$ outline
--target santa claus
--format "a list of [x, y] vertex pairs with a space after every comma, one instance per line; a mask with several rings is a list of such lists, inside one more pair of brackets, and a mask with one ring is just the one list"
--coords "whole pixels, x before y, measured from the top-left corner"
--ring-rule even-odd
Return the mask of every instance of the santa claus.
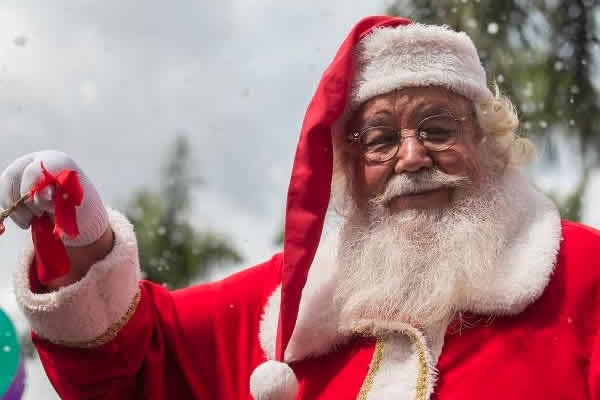
[[[58, 215], [68, 196], [56, 175], [76, 171], [84, 194], [74, 216], [78, 234], [61, 236], [68, 259], [52, 258], [39, 236], [24, 254], [16, 273], [15, 290], [19, 303], [31, 323], [33, 337], [48, 376], [64, 399], [487, 399], [600, 399], [600, 233], [591, 228], [563, 221], [551, 201], [534, 189], [518, 169], [532, 155], [532, 144], [514, 133], [519, 121], [509, 100], [490, 88], [471, 38], [446, 27], [423, 25], [399, 18], [369, 17], [357, 23], [324, 74], [304, 119], [289, 187], [283, 253], [219, 282], [174, 291], [140, 279], [135, 233], [127, 220], [116, 211], [106, 210], [89, 179], [66, 154], [52, 151], [33, 153], [14, 161], [0, 178], [0, 201], [5, 208], [36, 188], [34, 195], [11, 214], [16, 223], [25, 229], [45, 215]], [[321, 237], [327, 211], [340, 213], [339, 229]], [[47, 185], [38, 186], [42, 175]]]

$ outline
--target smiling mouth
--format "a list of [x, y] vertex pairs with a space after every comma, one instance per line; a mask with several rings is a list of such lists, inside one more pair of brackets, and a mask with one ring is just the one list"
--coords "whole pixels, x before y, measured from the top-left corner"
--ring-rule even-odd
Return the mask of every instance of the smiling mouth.
[[406, 209], [423, 209], [444, 207], [444, 206], [449, 200], [450, 193], [449, 192], [450, 188], [446, 187], [438, 187], [438, 188], [420, 191], [419, 192], [409, 193], [393, 197], [388, 203], [388, 207], [393, 211], [398, 211]]
[[425, 190], [417, 192], [408, 193], [396, 196], [389, 200], [391, 201], [398, 198], [416, 198], [438, 193], [446, 190], [449, 188], [443, 187], [437, 187], [439, 188]]

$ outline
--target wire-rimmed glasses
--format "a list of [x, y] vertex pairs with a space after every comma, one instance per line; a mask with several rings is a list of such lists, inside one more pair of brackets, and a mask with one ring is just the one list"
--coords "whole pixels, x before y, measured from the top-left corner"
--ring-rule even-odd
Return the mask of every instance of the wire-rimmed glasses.
[[[368, 163], [384, 163], [396, 157], [403, 139], [409, 137], [415, 137], [430, 152], [440, 152], [450, 149], [456, 142], [462, 131], [461, 126], [466, 118], [458, 118], [449, 111], [429, 116], [421, 120], [414, 129], [398, 129], [391, 126], [383, 125], [371, 126], [352, 133], [348, 136], [348, 140], [359, 145], [362, 153]], [[407, 130], [413, 133], [406, 134]]]

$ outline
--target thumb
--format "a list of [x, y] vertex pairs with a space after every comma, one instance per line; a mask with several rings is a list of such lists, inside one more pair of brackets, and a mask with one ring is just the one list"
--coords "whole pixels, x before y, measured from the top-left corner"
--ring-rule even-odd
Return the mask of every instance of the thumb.
[[41, 215], [45, 212], [50, 213], [54, 213], [54, 192], [55, 190], [54, 185], [49, 185], [43, 189], [38, 192], [34, 194], [33, 200], [30, 206], [31, 211], [37, 216]]

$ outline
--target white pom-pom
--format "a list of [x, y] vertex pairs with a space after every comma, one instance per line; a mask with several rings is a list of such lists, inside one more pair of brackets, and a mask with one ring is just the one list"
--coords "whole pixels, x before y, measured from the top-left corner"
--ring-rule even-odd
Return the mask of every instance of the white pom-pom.
[[253, 372], [250, 378], [250, 390], [254, 400], [294, 400], [298, 392], [298, 381], [292, 369], [286, 364], [278, 361], [268, 360], [257, 367]]

